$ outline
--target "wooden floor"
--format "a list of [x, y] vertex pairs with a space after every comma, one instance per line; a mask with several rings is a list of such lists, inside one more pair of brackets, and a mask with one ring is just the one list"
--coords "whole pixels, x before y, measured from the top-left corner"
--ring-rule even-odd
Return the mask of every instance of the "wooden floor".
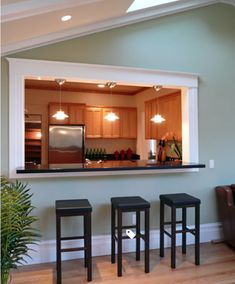
[[[143, 260], [136, 262], [134, 253], [123, 254], [123, 277], [117, 277], [116, 272], [116, 264], [111, 264], [110, 260], [110, 256], [93, 257], [93, 279], [92, 283], [102, 283], [106, 284], [117, 283], [137, 284], [174, 283], [205, 283], [207, 284], [214, 283], [226, 284], [235, 283], [235, 250], [228, 247], [223, 243], [215, 244], [208, 243], [201, 245], [201, 266], [194, 266], [194, 246], [188, 246], [187, 255], [182, 255], [179, 246], [177, 249], [177, 267], [174, 271], [170, 267], [170, 250], [166, 249], [165, 257], [160, 259], [158, 250], [152, 250], [150, 256], [151, 269], [149, 274], [144, 274], [144, 266]], [[24, 266], [12, 272], [12, 280], [11, 284], [49, 284], [56, 283], [55, 278], [55, 263], [47, 263], [38, 265]], [[63, 261], [63, 284], [75, 284], [86, 283], [86, 270], [83, 266], [83, 260]]]

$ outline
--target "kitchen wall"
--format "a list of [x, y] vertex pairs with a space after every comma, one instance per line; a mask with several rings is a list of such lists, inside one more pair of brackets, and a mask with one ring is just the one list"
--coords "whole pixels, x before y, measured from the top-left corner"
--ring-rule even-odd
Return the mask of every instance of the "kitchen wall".
[[[42, 138], [42, 164], [47, 164], [48, 158], [48, 151], [47, 147], [48, 143], [48, 139], [47, 135], [48, 129], [48, 102], [58, 102], [59, 98], [59, 91], [29, 89], [25, 89], [25, 107], [29, 113], [40, 114], [42, 115], [42, 129], [43, 133]], [[135, 96], [102, 94], [102, 90], [100, 94], [96, 93], [67, 92], [62, 90], [62, 102], [77, 103], [84, 103], [91, 106], [115, 106], [136, 107], [136, 101]], [[107, 153], [113, 153], [117, 150], [119, 151], [123, 149], [126, 150], [130, 147], [135, 154], [136, 150], [136, 139], [86, 139], [86, 148], [105, 148]]]
[[[38, 227], [42, 234], [42, 240], [55, 239], [55, 222], [54, 203], [56, 199], [83, 198], [88, 198], [93, 206], [93, 235], [110, 234], [110, 197], [125, 195], [140, 195], [151, 202], [151, 229], [159, 228], [159, 193], [187, 192], [201, 199], [201, 223], [206, 224], [218, 221], [214, 186], [221, 184], [230, 184], [235, 182], [235, 173], [234, 169], [235, 153], [232, 148], [235, 137], [234, 124], [235, 126], [234, 109], [235, 102], [234, 87], [235, 61], [234, 53], [235, 47], [235, 9], [232, 5], [219, 4], [209, 6], [115, 29], [102, 32], [10, 55], [12, 57], [112, 65], [186, 72], [198, 74], [199, 78], [199, 159], [201, 163], [205, 163], [207, 167], [195, 173], [140, 175], [76, 178], [61, 178], [31, 179], [27, 180], [34, 194], [32, 200], [36, 208], [34, 212], [39, 218]], [[2, 174], [8, 174], [8, 109], [9, 105], [8, 76], [8, 64], [3, 57], [2, 64], [1, 126], [2, 130], [1, 141], [1, 156]], [[74, 231], [74, 221], [68, 221], [66, 227], [68, 231]], [[215, 159], [215, 169], [209, 169], [208, 163], [210, 159]], [[193, 222], [191, 213], [188, 222]]]

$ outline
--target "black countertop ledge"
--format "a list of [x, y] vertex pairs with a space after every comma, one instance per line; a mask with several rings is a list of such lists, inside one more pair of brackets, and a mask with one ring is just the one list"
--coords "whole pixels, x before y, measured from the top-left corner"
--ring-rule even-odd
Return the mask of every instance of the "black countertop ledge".
[[49, 173], [82, 172], [117, 171], [150, 170], [157, 170], [186, 169], [201, 168], [205, 168], [205, 164], [195, 163], [189, 163], [180, 161], [176, 161], [158, 162], [155, 160], [125, 160], [123, 161], [92, 161], [91, 163], [69, 164], [44, 165], [28, 165], [24, 167], [15, 169], [17, 174], [36, 173]]

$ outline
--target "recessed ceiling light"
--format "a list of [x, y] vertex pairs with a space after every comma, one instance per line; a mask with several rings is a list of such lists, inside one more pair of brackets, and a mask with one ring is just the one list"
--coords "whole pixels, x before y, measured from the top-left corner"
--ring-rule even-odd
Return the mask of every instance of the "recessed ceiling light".
[[64, 21], [68, 21], [73, 17], [71, 15], [66, 15], [62, 17], [61, 16], [61, 21], [66, 22]]
[[105, 86], [105, 84], [98, 84], [97, 86], [100, 88], [104, 88]]

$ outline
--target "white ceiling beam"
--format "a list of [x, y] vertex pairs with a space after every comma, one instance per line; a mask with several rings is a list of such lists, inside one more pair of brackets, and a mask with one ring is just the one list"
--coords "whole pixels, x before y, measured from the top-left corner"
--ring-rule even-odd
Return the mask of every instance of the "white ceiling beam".
[[25, 1], [11, 4], [7, 5], [2, 5], [1, 10], [1, 22], [4, 23], [11, 21], [18, 20], [24, 18], [38, 15], [42, 14], [56, 11], [79, 6], [85, 5], [96, 2], [100, 2], [104, 0], [40, 0], [42, 1], [34, 0], [27, 0]]

